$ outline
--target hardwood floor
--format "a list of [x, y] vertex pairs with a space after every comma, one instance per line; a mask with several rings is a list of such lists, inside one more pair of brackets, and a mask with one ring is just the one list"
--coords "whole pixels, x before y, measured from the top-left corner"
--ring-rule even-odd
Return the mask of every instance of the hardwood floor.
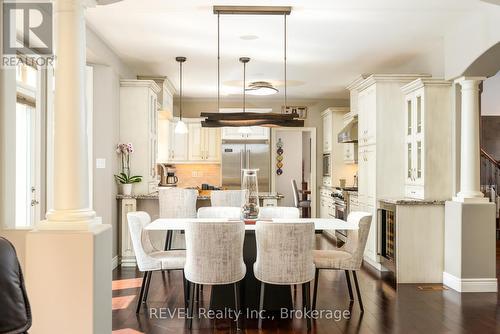
[[[344, 272], [320, 271], [317, 310], [330, 310], [351, 311], [351, 317], [336, 320], [326, 318], [313, 320], [311, 333], [423, 333], [427, 334], [450, 333], [500, 333], [500, 313], [498, 293], [468, 293], [460, 294], [452, 290], [442, 290], [440, 285], [433, 285], [435, 289], [422, 289], [422, 285], [407, 284], [395, 286], [389, 274], [382, 275], [366, 266], [359, 274], [359, 278], [365, 310], [364, 314], [360, 313], [358, 303], [350, 304]], [[113, 333], [122, 334], [153, 333], [236, 333], [236, 327], [231, 320], [194, 320], [192, 331], [188, 329], [184, 320], [176, 315], [170, 317], [166, 308], [172, 310], [183, 309], [182, 272], [174, 271], [164, 274], [153, 273], [147, 307], [143, 307], [139, 315], [134, 314], [142, 275], [133, 268], [117, 268], [113, 273]], [[300, 319], [264, 321], [262, 331], [257, 330], [257, 320], [247, 320], [242, 333], [307, 333], [305, 319]], [[210, 288], [206, 286], [200, 299], [203, 305], [207, 307], [210, 295]], [[301, 292], [299, 288], [294, 298], [295, 309], [301, 309]], [[318, 235], [318, 243], [325, 247], [331, 247], [330, 242]], [[500, 243], [497, 241], [497, 264], [500, 264]], [[160, 312], [164, 312], [164, 318], [159, 320]], [[147, 316], [147, 309], [153, 309]]]

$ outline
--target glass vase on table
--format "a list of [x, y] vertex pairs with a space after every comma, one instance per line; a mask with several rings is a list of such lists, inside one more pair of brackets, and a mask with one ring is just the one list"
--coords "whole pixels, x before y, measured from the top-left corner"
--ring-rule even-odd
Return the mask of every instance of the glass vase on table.
[[258, 180], [257, 175], [258, 169], [243, 169], [242, 190], [246, 190], [245, 195], [245, 201], [241, 209], [242, 218], [247, 224], [251, 221], [255, 221], [258, 217], [259, 213], [259, 201], [258, 184]]

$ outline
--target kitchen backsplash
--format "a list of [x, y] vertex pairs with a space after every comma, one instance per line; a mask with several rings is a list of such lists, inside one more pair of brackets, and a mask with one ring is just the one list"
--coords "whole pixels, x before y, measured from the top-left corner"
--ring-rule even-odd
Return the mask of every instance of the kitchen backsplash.
[[201, 184], [205, 183], [216, 186], [221, 186], [221, 169], [220, 164], [179, 164], [175, 166], [176, 170], [176, 174], [178, 178], [178, 187], [201, 187]]

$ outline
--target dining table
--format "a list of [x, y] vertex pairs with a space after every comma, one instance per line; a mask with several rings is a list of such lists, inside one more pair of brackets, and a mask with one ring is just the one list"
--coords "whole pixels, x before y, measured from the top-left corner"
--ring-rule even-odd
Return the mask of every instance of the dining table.
[[[243, 255], [246, 268], [246, 274], [240, 285], [240, 295], [241, 304], [244, 314], [250, 314], [259, 309], [259, 299], [260, 283], [255, 277], [253, 271], [253, 265], [256, 259], [257, 251], [255, 235], [255, 221], [245, 223], [245, 235], [243, 249]], [[278, 313], [285, 309], [293, 309], [292, 289], [287, 285], [275, 285], [267, 284], [265, 292], [265, 301], [264, 310]], [[332, 218], [311, 218], [283, 219], [279, 219], [273, 219], [268, 221], [284, 223], [314, 223], [314, 228], [316, 233], [320, 233], [325, 230], [358, 230], [357, 223], [348, 222], [340, 219]], [[230, 219], [220, 218], [160, 218], [153, 221], [144, 228], [149, 231], [184, 231], [189, 222], [216, 222], [239, 221]], [[231, 285], [216, 285], [212, 287], [210, 299], [210, 310], [226, 310], [234, 307], [234, 291]]]

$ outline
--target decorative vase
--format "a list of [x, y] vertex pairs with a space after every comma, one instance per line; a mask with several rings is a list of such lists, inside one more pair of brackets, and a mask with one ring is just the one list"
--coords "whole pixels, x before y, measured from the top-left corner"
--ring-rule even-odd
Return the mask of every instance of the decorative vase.
[[120, 186], [121, 194], [124, 195], [128, 196], [132, 195], [132, 188], [133, 184], [120, 184]]
[[243, 169], [242, 190], [246, 190], [245, 198], [245, 202], [241, 209], [243, 219], [253, 220], [258, 218], [259, 212], [258, 182], [257, 173], [259, 169]]

